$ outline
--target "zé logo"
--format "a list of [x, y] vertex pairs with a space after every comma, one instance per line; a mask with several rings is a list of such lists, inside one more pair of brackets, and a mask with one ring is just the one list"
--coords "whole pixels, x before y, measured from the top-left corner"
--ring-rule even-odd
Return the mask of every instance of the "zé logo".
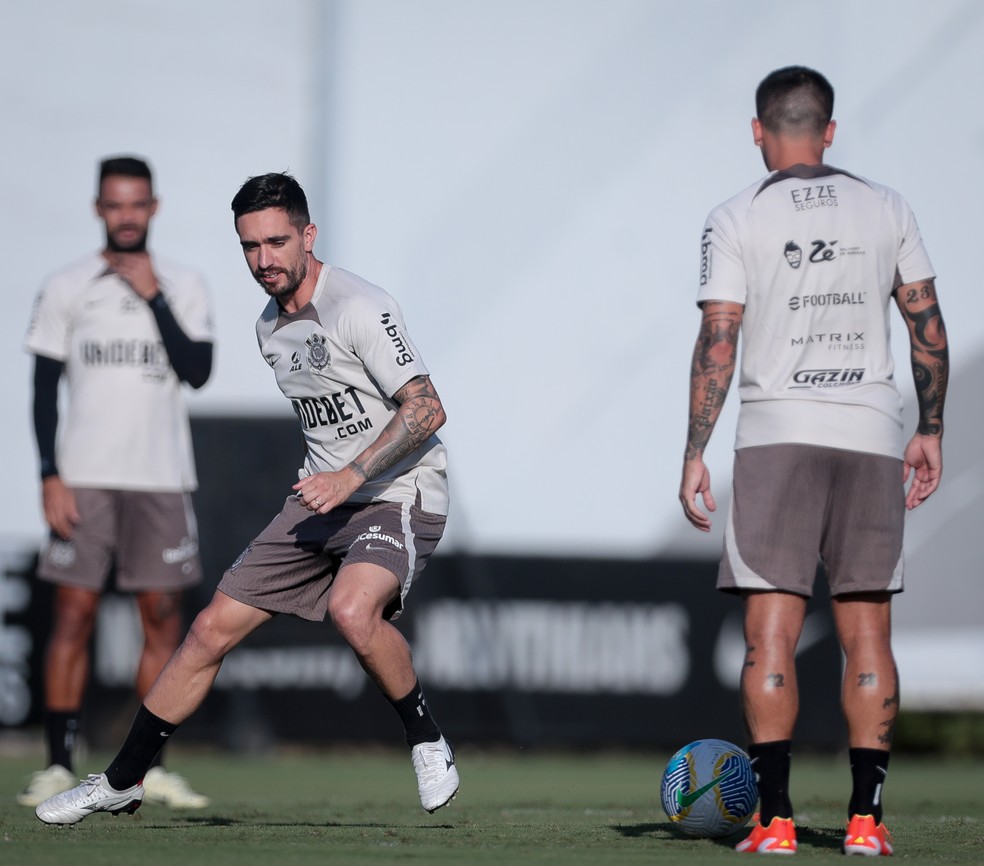
[[815, 263], [834, 260], [835, 256], [834, 246], [839, 241], [835, 240], [829, 242], [821, 240], [812, 240], [813, 249], [809, 257], [809, 261]]

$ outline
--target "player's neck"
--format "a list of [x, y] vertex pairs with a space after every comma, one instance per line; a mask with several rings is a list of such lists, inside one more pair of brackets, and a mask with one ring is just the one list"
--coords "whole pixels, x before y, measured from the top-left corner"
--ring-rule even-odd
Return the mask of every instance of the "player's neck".
[[286, 313], [295, 313], [312, 300], [315, 290], [324, 264], [316, 259], [311, 255], [306, 275], [304, 280], [290, 299], [280, 305]]

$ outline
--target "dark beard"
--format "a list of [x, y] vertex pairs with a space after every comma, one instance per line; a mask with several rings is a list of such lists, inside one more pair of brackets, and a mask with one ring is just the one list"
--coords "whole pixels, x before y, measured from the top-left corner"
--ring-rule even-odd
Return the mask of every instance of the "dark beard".
[[260, 272], [254, 272], [254, 277], [268, 295], [276, 300], [281, 306], [291, 300], [306, 277], [307, 273], [306, 261], [297, 270], [283, 270], [287, 280], [284, 286], [279, 288], [269, 286], [262, 282]]
[[108, 252], [127, 253], [135, 252], [141, 253], [146, 251], [148, 236], [146, 231], [134, 241], [127, 245], [119, 244], [111, 233], [107, 232], [106, 241], [106, 248]]

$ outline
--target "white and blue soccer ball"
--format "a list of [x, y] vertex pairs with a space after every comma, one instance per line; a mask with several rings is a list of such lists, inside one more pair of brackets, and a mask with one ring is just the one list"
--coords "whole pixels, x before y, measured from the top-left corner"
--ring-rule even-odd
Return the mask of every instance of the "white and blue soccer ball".
[[744, 826], [752, 816], [758, 800], [758, 792], [754, 774], [747, 754], [734, 744], [720, 739], [705, 739], [692, 742], [675, 753], [669, 761], [661, 781], [661, 799], [664, 810], [671, 821], [687, 836], [716, 838], [729, 835]]

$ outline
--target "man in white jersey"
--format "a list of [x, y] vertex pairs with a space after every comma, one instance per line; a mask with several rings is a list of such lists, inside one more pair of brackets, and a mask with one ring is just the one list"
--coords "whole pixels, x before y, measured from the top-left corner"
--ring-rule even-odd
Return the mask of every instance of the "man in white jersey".
[[[182, 382], [199, 389], [208, 380], [212, 362], [212, 326], [207, 294], [199, 275], [147, 252], [148, 227], [157, 207], [149, 166], [143, 159], [123, 155], [101, 161], [95, 208], [105, 227], [106, 247], [50, 276], [38, 294], [25, 346], [34, 356], [34, 424], [39, 451], [44, 513], [52, 534], [39, 562], [38, 577], [56, 584], [53, 623], [45, 661], [45, 725], [49, 766], [35, 774], [17, 801], [31, 807], [76, 784], [72, 753], [89, 666], [89, 644], [100, 598], [114, 562], [117, 589], [135, 594], [144, 634], [144, 647], [137, 667], [136, 690], [142, 699], [180, 641], [182, 589], [201, 581], [197, 531], [189, 493], [197, 487], [187, 412], [181, 394]], [[159, 754], [146, 780], [147, 799], [185, 808], [205, 807], [208, 798], [192, 790], [182, 777], [164, 770]], [[58, 389], [63, 372], [69, 386], [65, 423], [59, 424]]]
[[[710, 529], [709, 516], [696, 505], [698, 494], [709, 512], [716, 510], [703, 453], [725, 399], [736, 364], [739, 331], [743, 337], [733, 495], [717, 587], [742, 596], [746, 650], [740, 690], [760, 795], [760, 812], [750, 836], [736, 847], [741, 852], [793, 853], [797, 843], [788, 788], [791, 742], [798, 705], [794, 654], [820, 557], [827, 574], [838, 637], [845, 655], [843, 709], [847, 720], [853, 785], [843, 849], [846, 854], [890, 855], [893, 842], [882, 821], [881, 794], [899, 702], [898, 679], [890, 644], [890, 599], [902, 589], [902, 529], [905, 510], [917, 507], [938, 488], [942, 469], [943, 410], [948, 374], [948, 348], [931, 265], [909, 206], [895, 191], [822, 163], [834, 135], [832, 87], [821, 74], [803, 67], [787, 67], [767, 75], [757, 89], [753, 137], [771, 174], [711, 211], [702, 236], [699, 300], [702, 320], [692, 363], [689, 429], [680, 496], [686, 517], [701, 531]], [[889, 339], [890, 306], [895, 302], [908, 329], [919, 414], [918, 428], [906, 445], [902, 440], [902, 399], [895, 383]]]
[[37, 814], [45, 823], [73, 824], [95, 811], [133, 812], [144, 794], [141, 779], [162, 737], [168, 737], [206, 698], [225, 655], [253, 631], [280, 612], [319, 622], [327, 615], [403, 722], [423, 808], [430, 813], [450, 802], [459, 788], [454, 753], [432, 717], [415, 674], [408, 644], [390, 621], [402, 610], [404, 598], [443, 534], [448, 506], [445, 448], [435, 434], [445, 421], [445, 411], [418, 351], [408, 335], [399, 306], [385, 291], [348, 272], [322, 263], [312, 254], [316, 236], [302, 188], [287, 174], [269, 174], [249, 179], [232, 200], [236, 229], [251, 273], [271, 297], [256, 326], [259, 348], [298, 416], [307, 446], [307, 457], [282, 511], [227, 570], [213, 598], [149, 692], [118, 755], [103, 774], [90, 776], [86, 783], [39, 805]]

